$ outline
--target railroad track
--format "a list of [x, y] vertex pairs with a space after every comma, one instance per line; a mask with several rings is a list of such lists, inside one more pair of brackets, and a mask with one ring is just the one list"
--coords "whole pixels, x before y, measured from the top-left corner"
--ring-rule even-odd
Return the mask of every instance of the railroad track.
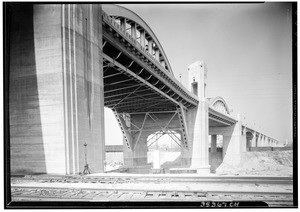
[[185, 183], [194, 182], [192, 183], [203, 182], [224, 183], [248, 183], [271, 184], [293, 184], [293, 177], [274, 177], [242, 176], [182, 176], [178, 175], [170, 176], [157, 175], [145, 176], [134, 175], [120, 176], [89, 176], [73, 175], [71, 176], [43, 175], [41, 176], [33, 176], [15, 177], [11, 177], [12, 181], [26, 181], [47, 182], [52, 183], [56, 182], [69, 183], [116, 183], [137, 183], [148, 182], [167, 183], [171, 183], [175, 182], [180, 183], [180, 182]]
[[[157, 175], [151, 176], [135, 175], [113, 176], [109, 175], [105, 176], [56, 176], [44, 175], [42, 176], [16, 176], [11, 178], [11, 193], [12, 201], [74, 201], [97, 202], [105, 202], [109, 201], [118, 202], [128, 202], [151, 201], [160, 202], [169, 201], [192, 202], [203, 202], [212, 201], [212, 203], [226, 201], [248, 202], [259, 201], [266, 202], [269, 206], [280, 207], [284, 206], [289, 207], [293, 206], [293, 196], [292, 189], [281, 189], [284, 188], [291, 188], [293, 180], [289, 177], [258, 177], [226, 176], [182, 176], [178, 175], [170, 176]], [[221, 190], [215, 189], [210, 189], [204, 185], [215, 184], [217, 189], [219, 185]], [[225, 189], [234, 186], [240, 189], [236, 190]], [[276, 186], [282, 188], [276, 191]], [[270, 186], [274, 190], [267, 190]], [[184, 186], [189, 184], [189, 188]], [[255, 190], [255, 188], [260, 188], [260, 190]], [[247, 189], [243, 189], [246, 185]], [[224, 189], [221, 189], [222, 185]]]
[[252, 202], [261, 201], [266, 203], [270, 206], [293, 206], [292, 194], [272, 193], [239, 192], [209, 191], [162, 191], [140, 190], [136, 190], [126, 189], [122, 190], [108, 189], [84, 189], [62, 188], [36, 187], [12, 187], [11, 193], [12, 201], [84, 201], [88, 202], [103, 201], [114, 201], [112, 202], [132, 201], [136, 202], [141, 201], [176, 201], [219, 202]]

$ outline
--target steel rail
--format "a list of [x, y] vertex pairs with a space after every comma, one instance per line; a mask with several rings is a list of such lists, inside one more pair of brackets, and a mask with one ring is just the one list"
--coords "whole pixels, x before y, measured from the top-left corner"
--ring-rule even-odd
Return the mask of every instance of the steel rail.
[[26, 181], [32, 181], [55, 182], [83, 182], [87, 183], [90, 182], [94, 183], [99, 182], [114, 182], [112, 181], [121, 182], [126, 182], [131, 181], [136, 183], [141, 182], [181, 182], [183, 183], [188, 182], [203, 183], [201, 182], [214, 183], [247, 183], [270, 184], [293, 184], [293, 177], [279, 177], [257, 176], [192, 176], [192, 174], [189, 176], [186, 175], [182, 176], [173, 176], [160, 174], [150, 176], [146, 176], [136, 175], [132, 175], [118, 176], [109, 175], [105, 176], [83, 176], [79, 175], [71, 176], [58, 176], [54, 175], [42, 176], [12, 177], [12, 180], [19, 181], [19, 180]]
[[40, 200], [55, 201], [59, 200], [62, 201], [136, 201], [179, 201], [223, 201], [262, 201], [272, 205], [287, 205], [292, 206], [293, 202], [292, 193], [276, 192], [258, 192], [250, 191], [252, 192], [242, 191], [209, 191], [201, 190], [197, 191], [175, 190], [163, 190], [125, 189], [119, 189], [115, 188], [111, 189], [87, 188], [78, 188], [32, 187], [18, 187], [12, 186], [12, 200], [15, 201], [21, 200], [32, 201]]

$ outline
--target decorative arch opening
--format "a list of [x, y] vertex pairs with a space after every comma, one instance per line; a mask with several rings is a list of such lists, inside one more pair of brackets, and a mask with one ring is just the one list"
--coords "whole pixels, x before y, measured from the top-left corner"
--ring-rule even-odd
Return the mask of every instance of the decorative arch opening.
[[216, 110], [228, 115], [230, 115], [230, 111], [228, 106], [225, 101], [222, 97], [217, 97], [213, 99], [210, 102], [210, 106], [211, 106]]

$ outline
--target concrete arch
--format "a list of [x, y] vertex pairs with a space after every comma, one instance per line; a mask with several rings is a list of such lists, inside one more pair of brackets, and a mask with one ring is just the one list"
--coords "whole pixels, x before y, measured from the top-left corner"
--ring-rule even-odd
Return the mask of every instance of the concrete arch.
[[220, 104], [222, 105], [223, 109], [222, 111], [229, 115], [230, 115], [230, 111], [228, 106], [224, 99], [223, 98], [218, 96], [218, 97], [211, 99], [210, 100], [210, 105], [211, 107], [216, 108], [217, 105]]
[[246, 145], [247, 148], [251, 147], [251, 143], [253, 139], [254, 135], [251, 131], [246, 131], [246, 143], [247, 147]]
[[136, 14], [130, 10], [120, 6], [111, 4], [103, 4], [102, 7], [103, 11], [109, 15], [109, 16], [113, 16], [122, 17], [132, 21], [139, 25], [139, 27], [143, 29], [150, 37], [155, 43], [157, 45], [160, 52], [165, 62], [169, 72], [174, 76], [171, 66], [163, 49], [163, 48], [158, 39], [154, 33], [144, 20]]

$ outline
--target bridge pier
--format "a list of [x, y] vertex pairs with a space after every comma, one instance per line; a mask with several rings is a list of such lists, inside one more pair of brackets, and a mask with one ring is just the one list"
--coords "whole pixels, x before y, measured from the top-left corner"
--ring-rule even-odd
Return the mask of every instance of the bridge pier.
[[21, 174], [43, 173], [60, 174], [75, 174], [83, 171], [85, 163], [85, 150], [84, 143], [87, 143], [87, 161], [92, 172], [104, 172], [103, 162], [104, 158], [104, 111], [102, 65], [102, 30], [101, 17], [102, 11], [101, 6], [96, 4], [58, 5], [46, 4], [39, 5], [35, 4], [19, 4], [10, 6], [8, 15], [10, 23], [9, 87], [10, 122], [11, 172]]
[[235, 124], [231, 126], [223, 127], [210, 127], [209, 130], [209, 134], [211, 135], [220, 134], [218, 135], [223, 135], [223, 163], [229, 164], [232, 165], [237, 165], [239, 164], [241, 160], [241, 156], [242, 152], [246, 152], [247, 144], [246, 133], [243, 133], [242, 128], [241, 115], [238, 115], [238, 119], [237, 117], [238, 122]]
[[190, 169], [196, 169], [198, 174], [205, 174], [210, 173], [209, 156], [209, 148], [208, 125], [208, 102], [205, 96], [206, 79], [207, 75], [207, 71], [204, 64], [200, 62], [195, 62], [188, 67], [189, 75], [189, 80], [190, 88], [191, 92], [198, 96], [199, 100], [199, 104], [194, 108], [189, 109], [187, 112], [187, 123], [189, 140], [191, 141], [191, 162]]

